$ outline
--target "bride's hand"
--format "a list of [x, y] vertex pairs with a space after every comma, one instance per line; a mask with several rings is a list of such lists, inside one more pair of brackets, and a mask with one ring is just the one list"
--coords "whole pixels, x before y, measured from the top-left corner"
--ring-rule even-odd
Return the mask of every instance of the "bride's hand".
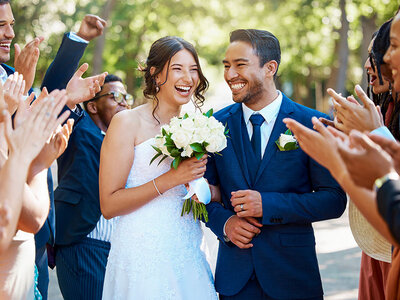
[[205, 155], [198, 161], [195, 157], [187, 159], [180, 163], [177, 169], [171, 169], [170, 171], [172, 175], [173, 180], [177, 180], [177, 185], [187, 183], [196, 179], [201, 178], [204, 174], [206, 170], [207, 159], [207, 155]]

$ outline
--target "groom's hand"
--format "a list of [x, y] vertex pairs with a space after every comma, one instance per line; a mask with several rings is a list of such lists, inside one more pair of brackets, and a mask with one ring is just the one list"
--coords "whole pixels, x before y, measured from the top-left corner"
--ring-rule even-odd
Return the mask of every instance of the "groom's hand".
[[240, 190], [235, 192], [231, 192], [232, 197], [231, 198], [231, 203], [234, 208], [234, 210], [237, 214], [237, 216], [242, 217], [263, 217], [262, 204], [262, 199], [261, 195], [258, 191], [250, 190]]
[[226, 222], [225, 228], [225, 232], [230, 241], [240, 248], [245, 249], [253, 247], [253, 244], [249, 242], [251, 242], [255, 235], [257, 235], [262, 231], [258, 228], [263, 226], [256, 219], [252, 218], [241, 218], [234, 215]]

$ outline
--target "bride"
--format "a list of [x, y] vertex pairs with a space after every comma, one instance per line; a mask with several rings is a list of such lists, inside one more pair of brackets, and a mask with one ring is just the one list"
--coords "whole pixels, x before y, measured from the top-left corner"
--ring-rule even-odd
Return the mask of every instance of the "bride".
[[203, 176], [206, 169], [206, 156], [199, 160], [194, 158], [183, 161], [176, 170], [170, 168], [171, 160], [167, 159], [157, 166], [157, 161], [149, 164], [155, 153], [153, 148], [155, 136], [160, 133], [160, 127], [168, 123], [172, 117], [179, 115], [182, 105], [189, 102], [193, 95], [197, 102], [204, 102], [203, 92], [208, 88], [208, 83], [201, 70], [197, 53], [191, 44], [179, 37], [163, 37], [152, 44], [146, 63], [144, 95], [154, 101], [129, 111], [121, 112], [113, 118], [102, 146], [100, 166], [100, 202], [102, 213], [106, 218], [119, 217], [113, 233], [104, 284], [103, 299], [217, 299], [211, 271], [204, 254], [200, 249], [202, 234], [200, 223], [194, 220], [192, 214], [181, 217], [182, 197], [187, 193], [184, 184]]

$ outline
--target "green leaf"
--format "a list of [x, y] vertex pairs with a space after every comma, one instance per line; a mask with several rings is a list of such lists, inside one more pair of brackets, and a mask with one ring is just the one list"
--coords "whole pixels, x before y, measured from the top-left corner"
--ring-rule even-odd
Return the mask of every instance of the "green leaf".
[[195, 156], [197, 160], [199, 160], [206, 154], [203, 152], [194, 152], [194, 156]]
[[203, 146], [199, 143], [192, 143], [194, 144], [190, 144], [190, 147], [194, 150], [192, 151], [199, 152], [204, 152], [204, 150]]
[[162, 161], [166, 159], [168, 156], [166, 155], [165, 154], [162, 158], [162, 160], [161, 158], [157, 165], [160, 165]]
[[285, 135], [293, 135], [290, 129], [287, 129], [285, 133]]
[[203, 114], [209, 118], [213, 115], [213, 109], [211, 109], [205, 113]]
[[151, 145], [154, 150], [158, 153], [162, 153], [162, 151], [157, 147], [153, 145]]
[[171, 156], [173, 157], [177, 157], [181, 155], [181, 152], [177, 149], [173, 149], [170, 153]]
[[161, 155], [163, 154], [161, 153], [157, 153], [151, 160], [149, 164], [150, 166], [152, 164], [155, 159], [156, 159]]
[[185, 115], [184, 114], [183, 119], [187, 119], [189, 116], [186, 112]]
[[289, 151], [294, 150], [298, 148], [299, 148], [299, 147], [296, 142], [290, 142], [286, 144], [285, 145], [284, 147], [285, 151]]
[[181, 162], [182, 158], [179, 156], [175, 158], [171, 164], [171, 166], [175, 169], [179, 168], [178, 167], [180, 162]]
[[280, 151], [285, 151], [285, 149], [284, 148], [280, 146], [279, 141], [279, 139], [275, 141], [275, 143]]
[[167, 133], [165, 129], [163, 127], [162, 130], [162, 134], [163, 136], [167, 136]]

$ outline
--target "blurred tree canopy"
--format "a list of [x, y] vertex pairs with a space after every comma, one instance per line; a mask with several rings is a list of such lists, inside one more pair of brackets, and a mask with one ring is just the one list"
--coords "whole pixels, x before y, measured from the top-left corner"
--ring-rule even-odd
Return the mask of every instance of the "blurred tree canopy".
[[367, 48], [373, 32], [386, 20], [393, 16], [399, 5], [398, 1], [392, 0], [279, 0], [262, 1], [256, 0], [232, 0], [228, 1], [216, 0], [127, 0], [123, 1], [111, 0], [12, 0], [12, 6], [16, 22], [15, 27], [16, 37], [14, 41], [23, 45], [35, 36], [42, 35], [45, 39], [41, 46], [41, 53], [35, 85], [39, 86], [47, 68], [56, 54], [64, 32], [78, 30], [80, 22], [85, 14], [95, 14], [107, 18], [108, 24], [104, 40], [98, 39], [91, 42], [82, 60], [92, 65], [88, 73], [104, 71], [117, 74], [125, 80], [129, 92], [135, 95], [140, 104], [143, 99], [141, 91], [142, 77], [137, 68], [139, 64], [143, 64], [152, 42], [165, 35], [175, 35], [183, 37], [194, 44], [201, 58], [202, 66], [211, 83], [211, 92], [215, 81], [223, 81], [222, 59], [229, 40], [229, 32], [238, 28], [255, 28], [268, 30], [277, 36], [280, 41], [282, 52], [282, 62], [279, 70], [278, 85], [286, 94], [302, 104], [322, 110], [327, 111], [325, 88], [333, 87], [343, 92], [352, 92], [354, 85], [362, 81], [364, 72], [362, 68], [367, 55]]

